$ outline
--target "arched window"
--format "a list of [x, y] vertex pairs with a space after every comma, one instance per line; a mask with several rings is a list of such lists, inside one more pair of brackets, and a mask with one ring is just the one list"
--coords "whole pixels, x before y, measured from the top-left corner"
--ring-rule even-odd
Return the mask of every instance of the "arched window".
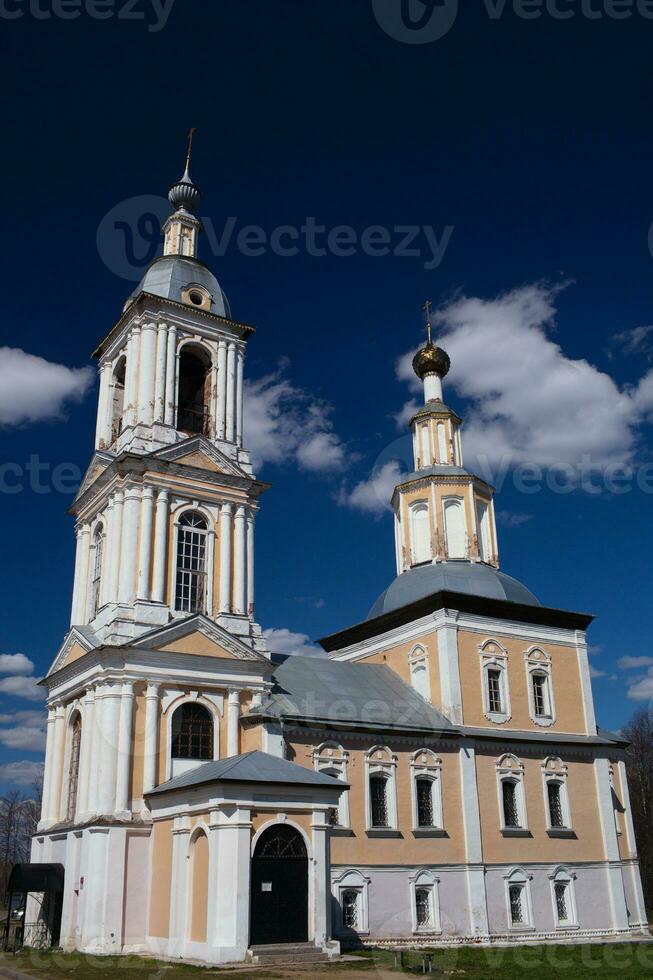
[[201, 514], [194, 512], [187, 512], [180, 518], [178, 527], [175, 602], [175, 609], [182, 612], [195, 613], [206, 612], [207, 521]]
[[568, 792], [567, 788], [568, 768], [560, 758], [551, 756], [547, 758], [541, 766], [544, 783], [545, 807], [545, 812], [547, 820], [547, 831], [549, 836], [568, 836], [571, 831], [571, 816]]
[[68, 796], [66, 818], [69, 822], [74, 821], [76, 812], [78, 792], [81, 739], [82, 722], [80, 713], [76, 711], [72, 721], [68, 776]]
[[479, 651], [481, 655], [481, 677], [484, 713], [487, 718], [494, 723], [499, 724], [504, 723], [509, 720], [511, 712], [508, 678], [508, 659], [507, 650], [497, 641], [493, 639], [488, 639], [480, 646]]
[[[332, 776], [347, 783], [347, 771], [348, 753], [338, 744], [334, 742], [325, 742], [313, 751], [314, 761], [316, 771]], [[333, 811], [331, 815], [331, 822], [335, 828], [349, 828], [349, 791], [345, 788], [340, 794], [338, 806]]]
[[437, 426], [438, 448], [438, 462], [441, 464], [449, 464], [449, 459], [447, 445], [445, 425], [444, 422], [439, 422]]
[[202, 348], [185, 346], [182, 350], [179, 359], [179, 376], [177, 418], [177, 428], [184, 433], [210, 435], [210, 427], [211, 362], [208, 353]]
[[441, 775], [442, 761], [429, 749], [425, 748], [419, 750], [413, 754], [410, 765], [413, 783], [412, 793], [413, 801], [413, 829], [415, 833], [441, 831], [443, 827], [443, 816]]
[[536, 724], [545, 727], [551, 726], [555, 721], [555, 704], [552, 683], [552, 659], [550, 654], [540, 648], [534, 647], [525, 652], [525, 661], [529, 691], [529, 702], [531, 717]]
[[479, 500], [477, 504], [478, 530], [478, 542], [480, 555], [482, 562], [490, 562], [492, 554], [489, 506], [486, 501]]
[[530, 881], [532, 876], [527, 875], [521, 868], [514, 868], [504, 877], [506, 890], [506, 899], [508, 918], [508, 925], [511, 930], [518, 930], [533, 927], [533, 916], [530, 892]]
[[214, 733], [213, 720], [207, 708], [200, 704], [194, 703], [184, 703], [174, 713], [172, 719], [171, 758], [180, 760], [209, 761], [214, 758]]
[[522, 763], [514, 756], [507, 754], [500, 758], [496, 764], [497, 772], [502, 834], [506, 836], [515, 835], [519, 836], [527, 832], [527, 826], [526, 803], [524, 787], [524, 768]]
[[413, 689], [427, 701], [431, 701], [430, 680], [428, 654], [427, 650], [419, 644], [411, 652], [409, 658], [409, 663], [411, 683]]
[[428, 504], [422, 501], [412, 504], [410, 508], [411, 548], [413, 566], [431, 561], [431, 552]]
[[90, 586], [89, 619], [93, 620], [97, 614], [100, 604], [104, 550], [104, 542], [105, 538], [103, 525], [99, 524], [96, 529], [93, 536], [92, 569]]
[[126, 368], [126, 359], [124, 355], [117, 362], [113, 370], [112, 383], [111, 426], [111, 443], [115, 442], [122, 430], [123, 420], [124, 403]]
[[396, 766], [397, 768], [397, 756], [387, 746], [375, 746], [366, 753], [367, 790], [367, 826], [368, 832], [391, 830], [397, 830]]
[[466, 558], [466, 529], [463, 502], [457, 498], [451, 498], [444, 501], [444, 520], [447, 558], [451, 560], [462, 559]]
[[571, 873], [564, 867], [558, 867], [550, 876], [554, 914], [555, 918], [556, 928], [563, 929], [578, 926], [574, 884], [575, 875]]
[[388, 778], [383, 774], [375, 773], [370, 776], [369, 782], [370, 792], [370, 804], [371, 824], [372, 828], [388, 828], [390, 825], [389, 819], [388, 796], [387, 790]]

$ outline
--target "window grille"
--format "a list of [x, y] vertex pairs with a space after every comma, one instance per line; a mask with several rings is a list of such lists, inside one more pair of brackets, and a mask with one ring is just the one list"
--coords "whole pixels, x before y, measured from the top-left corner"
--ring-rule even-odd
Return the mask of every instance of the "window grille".
[[172, 726], [172, 759], [191, 759], [201, 761], [208, 761], [213, 759], [213, 721], [208, 710], [201, 705], [192, 703], [187, 703], [179, 707], [173, 715]]
[[523, 893], [523, 886], [519, 885], [511, 885], [509, 889], [510, 913], [512, 925], [524, 924]]
[[371, 823], [373, 828], [385, 828], [389, 827], [389, 823], [387, 799], [387, 781], [385, 777], [381, 775], [372, 775], [369, 780], [371, 804]]
[[564, 922], [568, 920], [567, 893], [567, 887], [566, 883], [555, 883], [555, 895], [557, 915], [559, 921]]
[[183, 515], [179, 522], [177, 552], [177, 565], [175, 607], [178, 611], [196, 613], [205, 611], [206, 577], [206, 557], [207, 525], [205, 519], [200, 514], [192, 513]]
[[307, 854], [302, 837], [293, 827], [278, 825], [265, 832], [258, 842], [255, 853], [255, 858], [275, 859], [282, 858], [288, 860], [306, 860]]
[[517, 799], [517, 786], [512, 780], [504, 780], [502, 783], [503, 807], [504, 815], [504, 823], [506, 827], [512, 827], [516, 828], [520, 826], [519, 811]]
[[342, 894], [342, 916], [344, 928], [355, 929], [359, 928], [359, 892], [355, 890], [345, 890]]
[[488, 697], [488, 703], [489, 711], [495, 713], [503, 713], [501, 690], [501, 672], [498, 670], [488, 670], [487, 675]]
[[548, 704], [547, 676], [543, 674], [534, 674], [532, 678], [534, 706], [534, 712], [537, 717], [550, 717], [549, 705]]
[[68, 782], [67, 821], [74, 821], [77, 803], [81, 738], [81, 718], [78, 714], [73, 724], [72, 730]]
[[561, 787], [559, 783], [549, 782], [547, 786], [548, 800], [549, 806], [550, 824], [552, 828], [561, 828], [565, 826], [565, 823], [562, 804]]
[[423, 888], [417, 888], [415, 893], [416, 909], [416, 921], [418, 927], [427, 927], [433, 925], [432, 914], [431, 893], [429, 889]]
[[416, 778], [416, 785], [417, 809], [417, 819], [418, 827], [432, 827], [435, 825], [433, 801], [433, 785], [431, 779], [421, 778]]

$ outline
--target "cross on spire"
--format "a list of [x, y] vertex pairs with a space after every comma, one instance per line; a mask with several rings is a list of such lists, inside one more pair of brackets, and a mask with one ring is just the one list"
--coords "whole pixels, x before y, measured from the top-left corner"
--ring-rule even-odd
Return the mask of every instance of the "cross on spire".
[[427, 330], [428, 344], [430, 345], [432, 344], [431, 331], [431, 301], [427, 300], [424, 305], [423, 309], [425, 313]]
[[191, 160], [192, 152], [192, 146], [194, 133], [196, 132], [196, 128], [192, 127], [189, 131], [188, 136], [188, 145], [186, 161], [186, 165], [185, 169], [187, 174], [189, 173], [189, 169]]

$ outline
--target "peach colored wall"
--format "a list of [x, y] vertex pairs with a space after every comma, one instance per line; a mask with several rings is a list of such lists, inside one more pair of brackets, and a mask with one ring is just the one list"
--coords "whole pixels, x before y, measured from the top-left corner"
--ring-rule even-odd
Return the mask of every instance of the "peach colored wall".
[[508, 670], [511, 710], [511, 718], [505, 725], [497, 726], [486, 718], [483, 709], [483, 701], [480, 646], [493, 635], [474, 633], [458, 630], [458, 643], [464, 724], [477, 727], [496, 728], [574, 733], [585, 733], [585, 726], [580, 678], [576, 649], [543, 643], [541, 649], [552, 656], [552, 672], [551, 676], [556, 712], [556, 722], [547, 728], [536, 725], [530, 717], [528, 683], [524, 653], [534, 645], [533, 641], [516, 638], [496, 637], [497, 641], [508, 650]]
[[191, 893], [192, 897], [191, 912], [191, 940], [197, 942], [206, 942], [207, 932], [207, 917], [209, 862], [209, 853], [208, 840], [205, 833], [200, 832], [193, 842], [191, 851], [192, 873]]
[[152, 876], [149, 926], [149, 934], [155, 937], [167, 938], [169, 934], [169, 921], [172, 866], [172, 820], [155, 823], [153, 829]]
[[411, 651], [418, 645], [424, 647], [428, 653], [428, 657], [431, 697], [432, 703], [437, 707], [440, 703], [440, 688], [439, 665], [435, 637], [433, 633], [423, 635], [407, 643], [401, 644], [360, 658], [358, 662], [369, 664], [386, 664], [410, 686], [411, 682], [409, 659]]

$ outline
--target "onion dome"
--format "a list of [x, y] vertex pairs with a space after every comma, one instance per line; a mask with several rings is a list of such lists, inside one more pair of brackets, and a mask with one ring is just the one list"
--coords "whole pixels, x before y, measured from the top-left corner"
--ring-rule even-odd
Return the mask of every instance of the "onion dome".
[[190, 212], [194, 211], [197, 207], [201, 198], [201, 192], [191, 179], [187, 168], [182, 178], [171, 187], [168, 194], [168, 198], [170, 202], [176, 210], [183, 209]]
[[436, 374], [442, 379], [447, 375], [450, 369], [450, 359], [447, 353], [442, 349], [432, 343], [429, 338], [428, 343], [415, 354], [412, 364], [415, 374], [422, 380], [429, 375]]

